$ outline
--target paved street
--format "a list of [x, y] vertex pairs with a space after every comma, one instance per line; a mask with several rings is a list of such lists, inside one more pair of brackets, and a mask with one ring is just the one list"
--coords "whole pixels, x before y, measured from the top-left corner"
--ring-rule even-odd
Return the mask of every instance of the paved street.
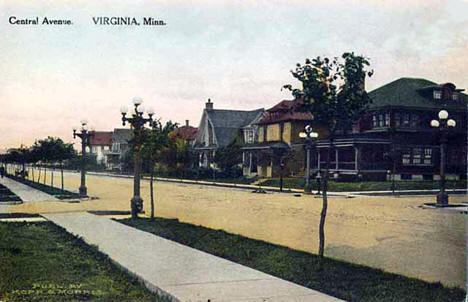
[[[445, 284], [465, 287], [465, 215], [452, 211], [419, 208], [423, 202], [433, 201], [435, 197], [370, 197], [340, 198], [330, 198], [326, 227], [326, 256], [379, 268], [392, 272], [431, 281], [440, 281]], [[318, 224], [321, 207], [321, 199], [310, 196], [295, 197], [290, 194], [253, 194], [248, 191], [204, 186], [157, 182], [155, 186], [156, 212], [159, 217], [176, 218], [182, 221], [244, 235], [251, 238], [259, 239], [301, 250], [316, 253], [318, 244]], [[21, 205], [3, 207], [5, 211], [25, 212], [36, 213], [93, 210], [129, 210], [129, 201], [132, 196], [132, 179], [114, 178], [98, 176], [87, 176], [88, 193], [99, 196], [100, 200], [91, 200], [76, 204], [67, 204], [59, 202], [26, 203]], [[79, 175], [67, 173], [65, 183], [67, 189], [77, 190], [79, 184]], [[149, 214], [149, 185], [147, 181], [142, 181], [142, 196], [145, 201], [145, 210]], [[451, 202], [459, 202], [467, 200], [465, 195], [452, 196]]]
[[86, 213], [68, 213], [66, 214], [44, 214], [43, 216], [57, 224], [73, 234], [81, 237], [89, 244], [96, 245], [100, 251], [106, 254], [113, 260], [144, 281], [148, 287], [163, 293], [167, 293], [181, 301], [310, 301], [323, 302], [340, 300], [321, 293], [249, 268], [154, 235], [119, 223], [107, 218]]

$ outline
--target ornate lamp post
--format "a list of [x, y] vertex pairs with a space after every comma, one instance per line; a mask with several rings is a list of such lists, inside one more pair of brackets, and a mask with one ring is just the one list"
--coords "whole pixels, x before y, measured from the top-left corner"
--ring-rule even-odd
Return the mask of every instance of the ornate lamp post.
[[82, 153], [81, 168], [81, 183], [79, 189], [79, 193], [80, 197], [87, 197], [87, 189], [85, 183], [85, 176], [86, 170], [85, 172], [86, 160], [86, 146], [89, 146], [90, 138], [94, 136], [94, 131], [88, 131], [87, 123], [88, 123], [87, 119], [81, 119], [81, 125], [80, 132], [77, 132], [77, 127], [73, 127], [73, 138], [77, 137], [81, 138], [81, 149]]
[[138, 218], [138, 212], [141, 212], [143, 207], [143, 201], [140, 195], [140, 180], [141, 160], [142, 130], [147, 122], [150, 126], [152, 122], [152, 117], [154, 113], [153, 109], [149, 108], [147, 111], [149, 117], [144, 119], [143, 115], [145, 110], [143, 106], [140, 106], [143, 101], [139, 98], [133, 98], [134, 111], [131, 117], [126, 117], [128, 109], [124, 104], [121, 108], [122, 120], [123, 127], [127, 122], [130, 123], [134, 133], [133, 141], [134, 140], [133, 146], [134, 150], [134, 195], [131, 201], [131, 210], [132, 218]]
[[449, 113], [445, 110], [441, 110], [438, 114], [439, 120], [432, 120], [430, 123], [431, 126], [435, 128], [439, 128], [440, 136], [440, 190], [437, 196], [437, 201], [436, 206], [442, 206], [448, 204], [448, 195], [445, 191], [445, 175], [446, 153], [446, 148], [448, 140], [447, 136], [449, 128], [452, 128], [456, 126], [456, 122], [452, 119], [448, 119]]
[[310, 179], [310, 151], [312, 147], [313, 138], [314, 139], [318, 138], [318, 133], [314, 132], [313, 131], [312, 126], [308, 125], [303, 129], [306, 131], [298, 133], [300, 138], [305, 138], [306, 158], [306, 178], [305, 176], [306, 184], [304, 190], [307, 194], [311, 192]]

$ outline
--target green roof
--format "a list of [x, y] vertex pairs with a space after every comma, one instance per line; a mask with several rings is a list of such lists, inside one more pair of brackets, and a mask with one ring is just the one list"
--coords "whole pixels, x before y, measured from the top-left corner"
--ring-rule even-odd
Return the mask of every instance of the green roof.
[[457, 110], [466, 110], [468, 102], [467, 94], [458, 93], [458, 99], [445, 101], [433, 99], [431, 94], [426, 94], [426, 97], [421, 93], [421, 89], [432, 87], [442, 87], [442, 86], [426, 79], [414, 78], [401, 78], [369, 92], [369, 96], [372, 100], [371, 109], [376, 109], [389, 106], [400, 107], [409, 107], [413, 108], [417, 107], [423, 109], [431, 109], [438, 110], [442, 108]]

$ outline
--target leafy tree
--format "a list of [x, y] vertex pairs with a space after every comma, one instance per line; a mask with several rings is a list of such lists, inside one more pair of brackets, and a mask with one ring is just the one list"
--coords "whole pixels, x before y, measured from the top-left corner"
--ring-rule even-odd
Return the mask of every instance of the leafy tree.
[[329, 146], [326, 161], [326, 170], [323, 179], [323, 201], [319, 229], [319, 256], [323, 258], [325, 239], [324, 228], [328, 204], [327, 194], [331, 154], [335, 137], [338, 132], [345, 132], [350, 130], [352, 126], [367, 108], [371, 101], [364, 88], [366, 76], [371, 77], [374, 72], [366, 70], [370, 64], [367, 58], [350, 53], [344, 53], [341, 61], [336, 57], [332, 59], [318, 57], [312, 60], [306, 59], [305, 65], [297, 64], [295, 70], [291, 71], [292, 75], [302, 84], [302, 88], [294, 88], [290, 85], [284, 85], [284, 88], [290, 90], [295, 98], [302, 101], [302, 109], [310, 112], [313, 117], [312, 126], [325, 131]]
[[242, 153], [241, 146], [238, 142], [234, 141], [234, 142], [227, 146], [217, 149], [214, 157], [214, 161], [217, 166], [221, 169], [224, 175], [231, 176], [236, 176], [235, 170], [242, 162]]
[[151, 214], [151, 218], [154, 218], [154, 190], [153, 186], [154, 174], [154, 166], [157, 161], [162, 159], [164, 154], [167, 154], [169, 150], [174, 149], [175, 141], [170, 135], [178, 125], [169, 121], [163, 126], [160, 120], [154, 120], [152, 124], [151, 130], [145, 132], [144, 142], [142, 148], [143, 157], [150, 165], [150, 170], [151, 174], [150, 181]]
[[[59, 162], [61, 170], [61, 185], [63, 190], [64, 185], [63, 176], [63, 161], [66, 160], [71, 159], [77, 155], [74, 149], [72, 144], [64, 143], [62, 139], [48, 136], [46, 139], [39, 140], [35, 142], [32, 148], [32, 157], [35, 159], [44, 163], [54, 163]], [[46, 168], [44, 165], [44, 184], [46, 181]], [[53, 173], [52, 171], [51, 184], [53, 187]]]

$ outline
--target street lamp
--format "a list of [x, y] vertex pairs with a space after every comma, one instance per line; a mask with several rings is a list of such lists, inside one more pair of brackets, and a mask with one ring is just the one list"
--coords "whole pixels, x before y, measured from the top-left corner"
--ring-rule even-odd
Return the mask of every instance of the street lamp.
[[437, 196], [437, 201], [436, 206], [443, 206], [448, 204], [448, 195], [445, 191], [445, 169], [446, 155], [447, 135], [449, 128], [452, 128], [456, 126], [456, 122], [452, 119], [448, 119], [449, 113], [445, 110], [441, 110], [438, 114], [439, 120], [432, 120], [430, 123], [431, 127], [439, 128], [440, 136], [440, 190]]
[[79, 189], [79, 193], [80, 197], [87, 197], [87, 189], [85, 185], [85, 176], [86, 170], [85, 172], [86, 160], [86, 146], [89, 146], [90, 138], [94, 136], [94, 131], [88, 131], [87, 123], [88, 123], [87, 119], [83, 119], [80, 121], [81, 125], [80, 132], [77, 132], [78, 128], [73, 126], [73, 138], [77, 137], [81, 138], [81, 148], [82, 152], [81, 169], [81, 183]]
[[126, 122], [130, 123], [134, 134], [133, 138], [134, 142], [133, 145], [134, 151], [134, 195], [131, 201], [131, 213], [133, 219], [138, 218], [138, 212], [141, 212], [143, 208], [143, 201], [140, 195], [140, 181], [141, 159], [141, 151], [142, 139], [141, 135], [145, 125], [147, 122], [150, 126], [153, 122], [152, 117], [154, 113], [153, 108], [149, 108], [147, 111], [149, 117], [144, 119], [143, 115], [145, 110], [143, 106], [139, 106], [142, 104], [142, 99], [136, 97], [133, 99], [134, 111], [131, 117], [126, 117], [128, 109], [124, 104], [121, 108], [122, 120], [123, 127], [126, 123]]
[[299, 135], [300, 138], [305, 138], [305, 146], [307, 154], [306, 157], [307, 157], [306, 162], [307, 160], [306, 166], [307, 164], [306, 173], [306, 181], [305, 190], [306, 194], [311, 192], [310, 179], [310, 151], [312, 147], [313, 138], [314, 139], [318, 138], [318, 133], [314, 132], [313, 131], [312, 126], [308, 125], [304, 127], [304, 132], [300, 132]]

